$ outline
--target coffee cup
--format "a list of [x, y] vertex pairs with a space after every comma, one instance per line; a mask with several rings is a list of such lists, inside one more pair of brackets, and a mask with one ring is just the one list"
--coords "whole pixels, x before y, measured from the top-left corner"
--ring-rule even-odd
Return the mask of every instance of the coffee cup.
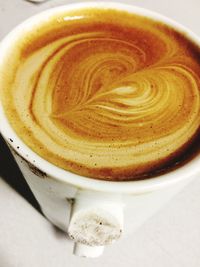
[[[111, 244], [122, 236], [126, 236], [133, 232], [198, 175], [199, 173], [200, 156], [198, 154], [192, 159], [178, 168], [151, 178], [137, 181], [108, 181], [88, 178], [65, 170], [54, 165], [31, 150], [21, 139], [15, 132], [11, 126], [2, 106], [0, 104], [0, 131], [5, 141], [8, 145], [15, 159], [32, 191], [41, 207], [44, 214], [52, 223], [68, 234], [70, 238], [74, 243], [74, 254], [79, 256], [92, 257], [96, 257], [102, 254], [104, 247]], [[188, 29], [174, 21], [154, 12], [130, 5], [109, 2], [86, 3], [71, 4], [47, 10], [27, 20], [18, 26], [2, 40], [0, 47], [0, 56], [2, 60], [0, 64], [0, 69], [4, 58], [10, 49], [10, 44], [15, 43], [23, 30], [27, 32], [34, 27], [44, 21], [50, 16], [65, 11], [67, 12], [83, 8], [110, 8], [144, 16], [165, 24], [185, 35], [191, 40], [198, 45], [200, 43], [200, 39]], [[0, 82], [3, 78], [1, 75]]]

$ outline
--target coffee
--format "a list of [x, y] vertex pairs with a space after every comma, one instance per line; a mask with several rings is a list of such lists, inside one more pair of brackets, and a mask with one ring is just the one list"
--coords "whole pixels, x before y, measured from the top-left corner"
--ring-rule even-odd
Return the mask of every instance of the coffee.
[[148, 18], [122, 11], [110, 9], [91, 8], [59, 13], [34, 26], [31, 31], [24, 31], [10, 50], [0, 70], [0, 87], [1, 99], [7, 116], [11, 125], [18, 135], [31, 149], [50, 162], [62, 168], [84, 176], [100, 179], [116, 181], [145, 179], [168, 171], [182, 164], [193, 156], [199, 138], [200, 118], [200, 49], [183, 35], [166, 25]]

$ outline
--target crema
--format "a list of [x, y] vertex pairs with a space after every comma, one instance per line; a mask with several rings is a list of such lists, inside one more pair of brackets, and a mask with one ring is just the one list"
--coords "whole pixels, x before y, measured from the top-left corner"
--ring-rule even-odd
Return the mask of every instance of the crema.
[[200, 119], [200, 49], [182, 34], [163, 24], [148, 18], [112, 9], [92, 8], [60, 13], [51, 16], [28, 32], [24, 31], [18, 41], [12, 45], [12, 50], [6, 57], [3, 66], [0, 70], [0, 95], [6, 114], [12, 127], [23, 141], [34, 151], [48, 161], [57, 166], [80, 175], [98, 179], [117, 181], [145, 179], [166, 172], [178, 166], [190, 157], [199, 137]]

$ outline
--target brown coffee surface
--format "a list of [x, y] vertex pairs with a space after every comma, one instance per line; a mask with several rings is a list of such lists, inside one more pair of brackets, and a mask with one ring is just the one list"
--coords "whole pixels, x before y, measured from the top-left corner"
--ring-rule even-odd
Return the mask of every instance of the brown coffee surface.
[[80, 175], [99, 179], [120, 181], [125, 180], [135, 180], [147, 178], [166, 172], [180, 165], [192, 155], [191, 148], [196, 146], [200, 125], [200, 49], [182, 34], [163, 24], [141, 16], [110, 9], [96, 9], [92, 8], [60, 13], [51, 17], [37, 25], [30, 31], [25, 31], [10, 50], [1, 69], [0, 89], [2, 102], [7, 116], [13, 128], [25, 143], [39, 155], [57, 166]]

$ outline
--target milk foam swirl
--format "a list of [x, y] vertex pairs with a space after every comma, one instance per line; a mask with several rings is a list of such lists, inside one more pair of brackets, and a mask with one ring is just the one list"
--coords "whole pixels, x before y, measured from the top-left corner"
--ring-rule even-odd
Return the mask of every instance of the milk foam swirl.
[[[51, 162], [65, 169], [84, 175], [101, 179], [112, 179], [130, 180], [145, 175], [162, 164], [167, 162], [192, 138], [199, 128], [200, 122], [200, 88], [199, 75], [200, 67], [185, 47], [178, 42], [175, 37], [152, 23], [145, 29], [145, 24], [140, 28], [140, 32], [134, 25], [125, 32], [124, 27], [115, 31], [115, 25], [105, 24], [101, 27], [89, 27], [84, 31], [74, 30], [73, 34], [59, 36], [24, 57], [17, 69], [15, 79], [10, 92], [15, 110], [15, 119], [10, 115], [10, 120], [18, 133], [31, 148]], [[140, 17], [135, 17], [136, 20], [140, 21]], [[88, 25], [93, 24], [92, 18]], [[8, 108], [7, 115], [11, 114]]]

